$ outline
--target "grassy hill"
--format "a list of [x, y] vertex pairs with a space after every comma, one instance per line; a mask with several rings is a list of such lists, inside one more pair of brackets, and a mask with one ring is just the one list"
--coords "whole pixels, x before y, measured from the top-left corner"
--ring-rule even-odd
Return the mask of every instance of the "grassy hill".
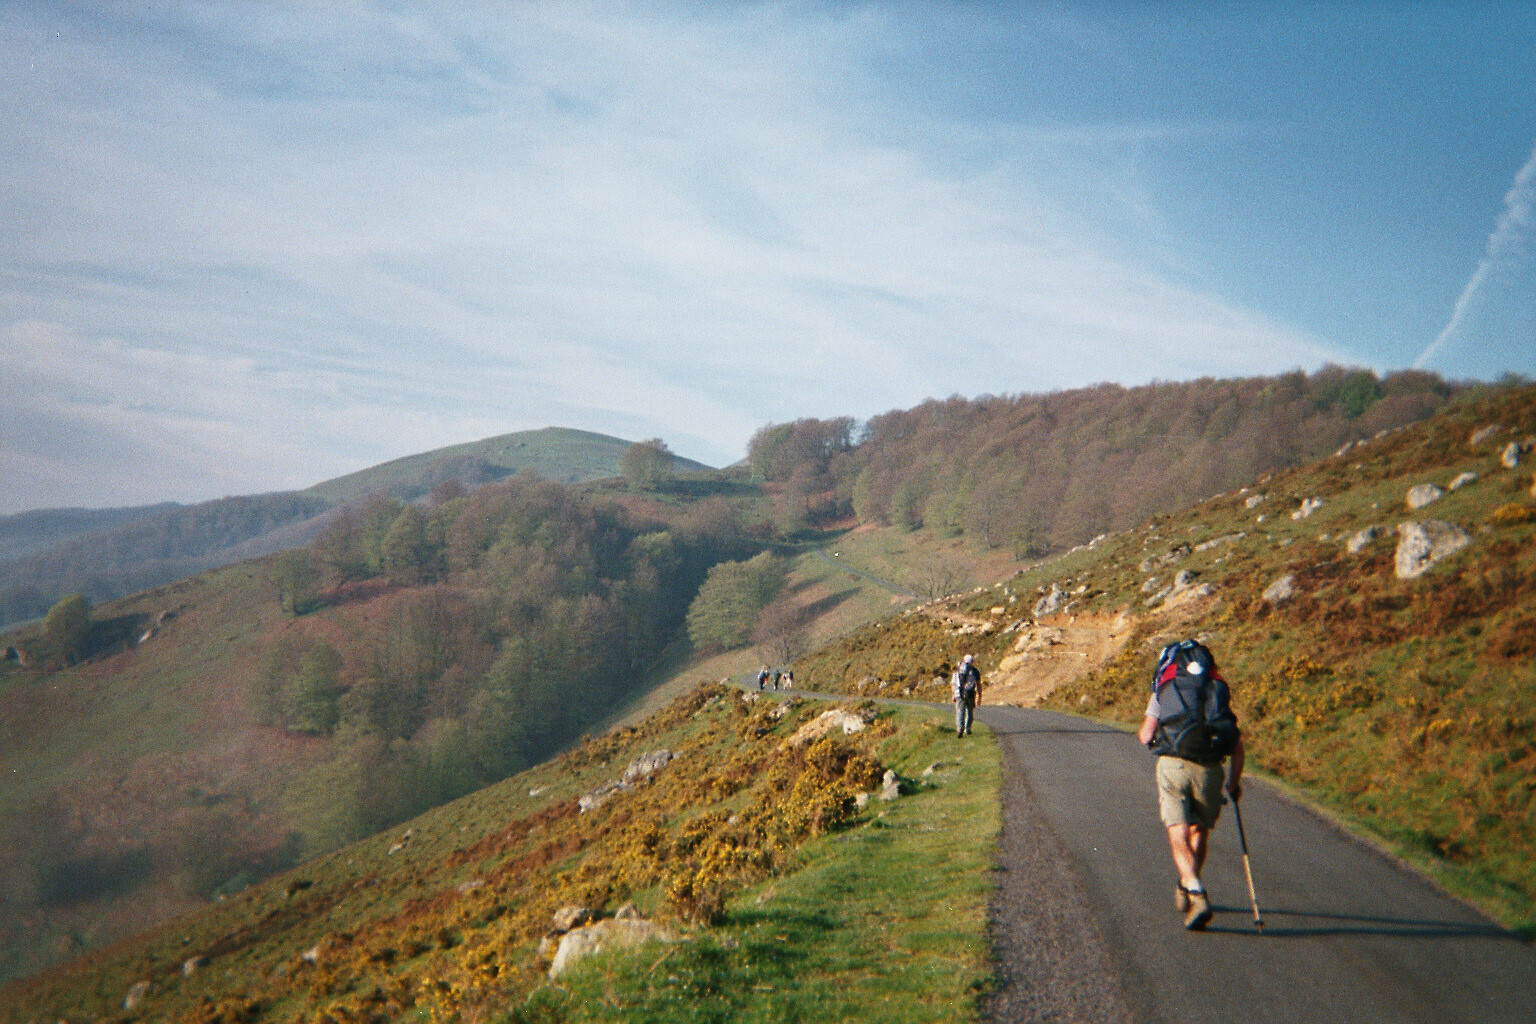
[[[844, 693], [912, 692], [942, 700], [947, 676], [961, 652], [974, 649], [989, 679], [1006, 688], [1014, 678], [1047, 673], [1072, 652], [1061, 642], [1086, 623], [1116, 624], [1116, 655], [1048, 696], [1049, 705], [1137, 726], [1146, 704], [1149, 666], [1163, 643], [1191, 634], [1209, 643], [1230, 682], [1254, 766], [1277, 777], [1516, 927], [1536, 928], [1536, 535], [1531, 446], [1536, 443], [1536, 387], [1467, 395], [1430, 420], [1376, 437], [1315, 464], [1264, 476], [1247, 486], [1028, 568], [1004, 583], [947, 603], [941, 614], [911, 614], [862, 628], [800, 661], [797, 682]], [[1398, 575], [1402, 523], [1448, 523], [1466, 544], [1411, 578]], [[1430, 484], [1444, 493], [1419, 509], [1408, 508], [1409, 491]], [[1529, 449], [1513, 469], [1503, 459], [1511, 443]]]
[[[315, 485], [306, 491], [333, 503], [357, 502], [379, 492], [412, 500], [428, 492], [434, 484], [447, 479], [466, 479], [473, 485], [528, 470], [545, 479], [574, 484], [621, 475], [620, 460], [632, 442], [609, 436], [570, 428], [552, 427], [513, 433], [400, 458]], [[705, 465], [674, 455], [674, 471], [694, 472], [709, 470]]]
[[[866, 730], [791, 741], [824, 710], [815, 704], [792, 706], [704, 684], [639, 726], [597, 737], [549, 763], [87, 959], [0, 989], [0, 1020], [227, 1021], [777, 1021], [787, 1020], [954, 1021], [967, 1019], [986, 978], [983, 930], [990, 848], [996, 834], [997, 757], [990, 746], [958, 748], [939, 715], [923, 711], [858, 712]], [[605, 917], [633, 913], [668, 930], [671, 938], [622, 955], [590, 958], [551, 982], [540, 946], [558, 907], [577, 904]], [[641, 782], [583, 811], [581, 798], [658, 749], [674, 758]], [[887, 769], [900, 777], [905, 795], [860, 806], [855, 796], [877, 790]]]
[[[399, 459], [315, 485], [306, 491], [225, 498], [188, 506], [170, 504], [129, 509], [36, 511], [0, 518], [0, 626], [40, 616], [59, 598], [78, 592], [95, 601], [109, 600], [210, 569], [308, 544], [329, 522], [338, 506], [361, 503], [376, 495], [415, 501], [449, 480], [470, 488], [527, 470], [546, 480], [577, 483], [621, 476], [620, 460], [632, 442], [586, 431], [553, 427], [471, 442]], [[674, 473], [707, 473], [708, 466], [673, 456]]]
[[155, 505], [107, 509], [89, 509], [79, 508], [34, 510], [0, 517], [0, 560], [16, 559], [42, 551], [75, 537], [108, 529], [176, 507], [175, 502]]

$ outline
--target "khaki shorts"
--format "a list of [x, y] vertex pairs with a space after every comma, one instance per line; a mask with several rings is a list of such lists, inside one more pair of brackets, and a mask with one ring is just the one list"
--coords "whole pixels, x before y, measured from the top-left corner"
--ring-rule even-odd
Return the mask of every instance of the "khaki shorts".
[[1222, 764], [1204, 765], [1165, 755], [1158, 758], [1156, 768], [1160, 816], [1164, 825], [1170, 827], [1187, 824], [1200, 826], [1208, 831], [1214, 829], [1221, 811], [1225, 772]]

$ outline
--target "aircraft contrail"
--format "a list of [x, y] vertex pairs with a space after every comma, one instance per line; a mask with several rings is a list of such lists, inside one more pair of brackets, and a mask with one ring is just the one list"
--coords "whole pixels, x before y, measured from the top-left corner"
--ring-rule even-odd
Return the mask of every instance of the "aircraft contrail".
[[1412, 363], [1414, 368], [1421, 369], [1460, 328], [1473, 301], [1481, 290], [1492, 271], [1515, 256], [1516, 247], [1523, 237], [1531, 233], [1536, 206], [1536, 147], [1516, 176], [1504, 198], [1504, 208], [1488, 240], [1485, 254], [1454, 304], [1451, 316], [1443, 329]]

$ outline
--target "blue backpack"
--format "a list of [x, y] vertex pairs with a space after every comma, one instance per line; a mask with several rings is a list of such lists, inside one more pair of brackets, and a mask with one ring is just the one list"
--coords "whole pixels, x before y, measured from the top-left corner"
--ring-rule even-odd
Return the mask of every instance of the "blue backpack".
[[1158, 726], [1150, 747], [1154, 753], [1173, 756], [1203, 764], [1219, 763], [1233, 752], [1241, 736], [1236, 717], [1229, 705], [1229, 689], [1208, 649], [1194, 639], [1167, 645], [1161, 652], [1152, 679], [1152, 688], [1157, 700]]

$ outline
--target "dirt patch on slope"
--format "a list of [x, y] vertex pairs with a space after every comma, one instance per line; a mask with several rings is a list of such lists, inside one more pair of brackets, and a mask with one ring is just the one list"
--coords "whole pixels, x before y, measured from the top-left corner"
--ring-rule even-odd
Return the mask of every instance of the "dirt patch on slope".
[[984, 703], [1035, 707], [1052, 691], [1104, 665], [1119, 653], [1131, 636], [1136, 620], [1123, 613], [1117, 615], [1064, 615], [1048, 617], [1019, 629], [1011, 651], [985, 680]]

